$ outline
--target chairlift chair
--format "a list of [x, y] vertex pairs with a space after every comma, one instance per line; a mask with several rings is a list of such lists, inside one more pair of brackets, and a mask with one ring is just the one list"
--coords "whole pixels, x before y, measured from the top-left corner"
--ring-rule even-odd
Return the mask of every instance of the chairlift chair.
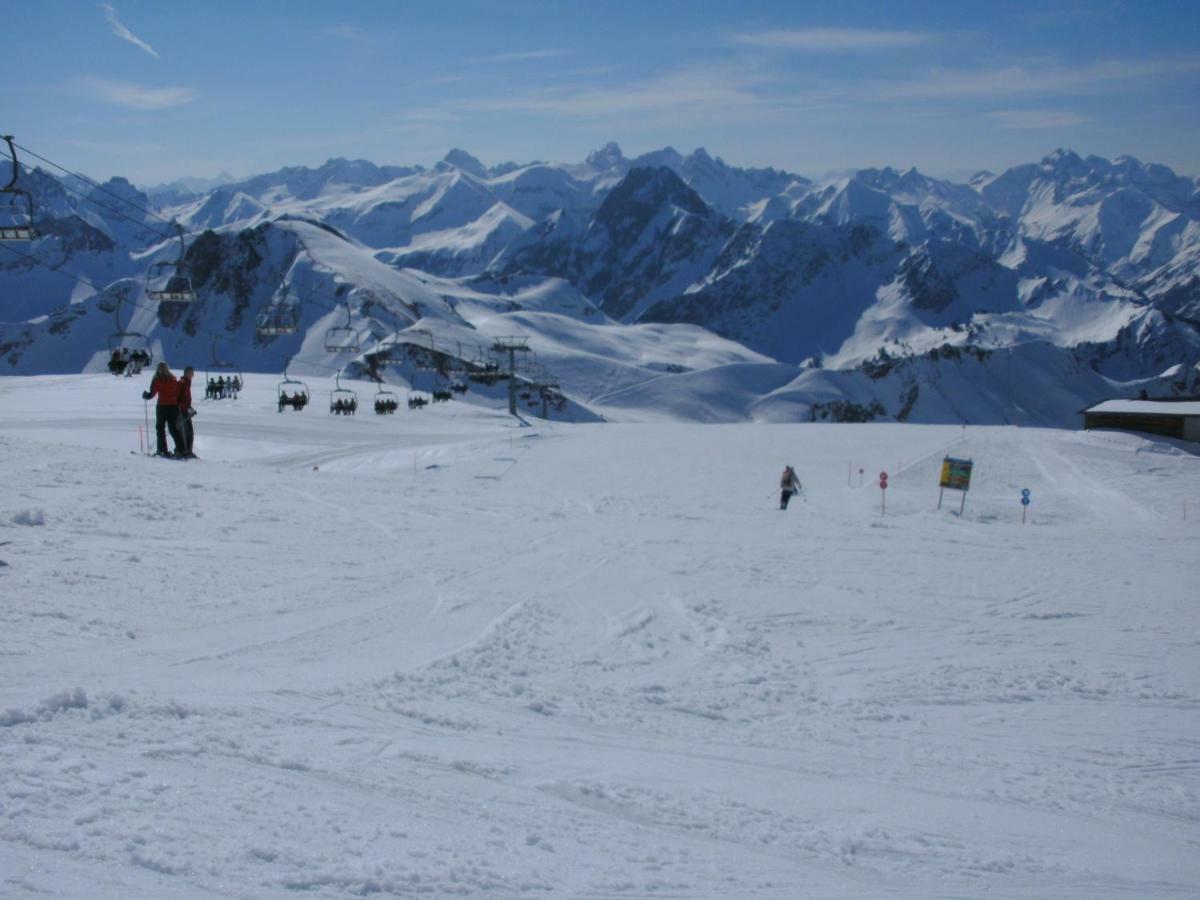
[[502, 362], [499, 356], [491, 349], [481, 350], [481, 365], [484, 370], [488, 372], [499, 372], [502, 367]]
[[286, 405], [297, 411], [301, 411], [309, 401], [310, 397], [308, 387], [304, 382], [289, 378], [287, 372], [287, 365], [284, 366], [283, 381], [279, 383], [277, 390], [278, 410], [281, 414]]
[[273, 303], [261, 312], [256, 319], [256, 332], [259, 336], [268, 337], [293, 334], [298, 330], [299, 322], [299, 317], [297, 308], [289, 304], [281, 303]]
[[374, 397], [374, 409], [376, 414], [394, 414], [398, 408], [399, 404], [399, 398], [396, 393], [383, 387], [381, 382]]
[[[118, 297], [114, 311], [115, 329], [108, 339], [108, 347], [110, 355], [109, 371], [114, 375], [133, 374], [153, 364], [154, 358], [149, 339], [144, 333], [123, 329], [120, 320], [120, 313], [122, 298]], [[134, 362], [133, 370], [126, 372], [128, 362]], [[118, 366], [118, 360], [123, 357], [125, 361]]]
[[179, 242], [179, 257], [174, 260], [159, 261], [152, 264], [146, 273], [146, 295], [149, 299], [188, 303], [195, 299], [195, 295], [190, 277], [187, 271], [185, 260], [186, 250], [182, 227], [176, 222], [174, 224]]
[[12, 135], [0, 136], [7, 144], [12, 166], [12, 175], [7, 185], [0, 189], [0, 241], [35, 241], [39, 236], [34, 223], [34, 206], [31, 194], [17, 186], [19, 175], [19, 165]]
[[219, 377], [225, 377], [228, 382], [236, 377], [238, 385], [243, 384], [242, 371], [238, 365], [220, 360], [217, 353], [218, 336], [214, 334], [211, 353], [211, 361], [205, 366], [205, 384], [207, 385]]
[[381, 340], [372, 353], [381, 362], [385, 364], [394, 364], [404, 362], [403, 344], [399, 339], [399, 333], [397, 332]]
[[359, 334], [351, 325], [351, 313], [348, 301], [345, 305], [346, 311], [346, 325], [342, 327], [334, 327], [327, 330], [325, 338], [325, 349], [329, 352], [340, 352], [358, 353], [360, 349]]
[[358, 407], [357, 394], [353, 390], [340, 387], [340, 369], [335, 378], [336, 388], [330, 392], [330, 414], [354, 415]]

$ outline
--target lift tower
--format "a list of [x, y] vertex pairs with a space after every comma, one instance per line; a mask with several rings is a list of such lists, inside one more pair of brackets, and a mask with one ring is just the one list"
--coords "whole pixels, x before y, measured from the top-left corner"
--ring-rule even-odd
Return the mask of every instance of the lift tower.
[[516, 416], [517, 412], [516, 399], [516, 353], [529, 353], [528, 337], [497, 337], [492, 345], [492, 350], [498, 353], [507, 353], [509, 363], [507, 372], [509, 411], [510, 415]]

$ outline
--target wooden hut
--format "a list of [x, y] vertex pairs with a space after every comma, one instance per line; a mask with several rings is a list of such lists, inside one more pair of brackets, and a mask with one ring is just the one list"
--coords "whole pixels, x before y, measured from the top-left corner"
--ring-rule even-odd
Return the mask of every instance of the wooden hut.
[[1200, 442], [1200, 397], [1174, 399], [1144, 399], [1128, 400], [1120, 399], [1104, 401], [1083, 411], [1085, 429], [1103, 428], [1148, 433], [1184, 440]]

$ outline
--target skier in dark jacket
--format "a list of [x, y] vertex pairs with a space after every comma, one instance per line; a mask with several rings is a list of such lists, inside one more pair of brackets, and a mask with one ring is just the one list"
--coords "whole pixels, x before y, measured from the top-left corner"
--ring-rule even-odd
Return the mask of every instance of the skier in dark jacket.
[[186, 448], [178, 426], [179, 408], [179, 383], [170, 372], [166, 362], [159, 362], [149, 390], [143, 393], [143, 399], [148, 400], [157, 396], [156, 417], [156, 432], [157, 448], [156, 455], [164, 457], [172, 456], [167, 449], [165, 432], [169, 430], [175, 446], [175, 457], [183, 458], [186, 454]]
[[780, 510], [786, 510], [790, 499], [792, 495], [801, 489], [801, 484], [792, 466], [787, 465], [781, 477], [780, 485], [781, 489], [780, 506]]
[[184, 450], [186, 458], [191, 459], [197, 458], [193, 452], [194, 438], [193, 417], [195, 413], [192, 403], [191, 386], [194, 375], [194, 368], [188, 365], [179, 381], [179, 394], [178, 398], [179, 416], [179, 427], [184, 443]]

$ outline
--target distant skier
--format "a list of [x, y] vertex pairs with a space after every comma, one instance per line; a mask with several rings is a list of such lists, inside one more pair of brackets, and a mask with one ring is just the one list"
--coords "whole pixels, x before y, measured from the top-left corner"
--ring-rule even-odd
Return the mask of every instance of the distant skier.
[[795, 493], [801, 490], [801, 484], [792, 466], [788, 464], [783, 472], [780, 483], [781, 492], [779, 509], [786, 510], [791, 497]]
[[169, 430], [175, 446], [175, 456], [182, 459], [186, 454], [185, 445], [178, 426], [179, 410], [179, 383], [170, 372], [166, 362], [160, 362], [148, 391], [143, 392], [143, 399], [148, 400], [156, 396], [158, 400], [156, 408], [156, 432], [157, 448], [156, 455], [163, 457], [171, 457], [167, 449], [166, 431]]

